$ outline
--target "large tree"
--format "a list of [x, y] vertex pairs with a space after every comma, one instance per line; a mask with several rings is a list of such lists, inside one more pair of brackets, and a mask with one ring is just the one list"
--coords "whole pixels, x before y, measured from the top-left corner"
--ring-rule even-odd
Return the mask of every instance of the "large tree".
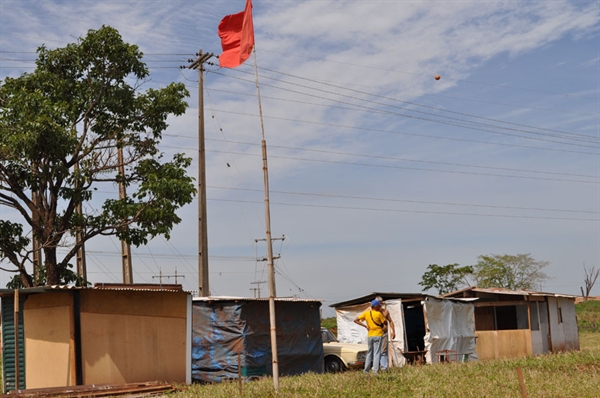
[[473, 266], [474, 270], [473, 275], [477, 287], [485, 288], [498, 287], [513, 290], [531, 290], [537, 287], [549, 278], [542, 270], [548, 266], [549, 262], [535, 260], [528, 252], [527, 254], [507, 255], [479, 255], [477, 264]]
[[473, 270], [472, 266], [460, 266], [456, 263], [443, 266], [440, 266], [436, 264], [430, 264], [427, 271], [423, 274], [422, 279], [419, 285], [423, 286], [423, 292], [435, 287], [438, 291], [438, 294], [445, 294], [459, 289], [460, 287], [469, 285], [468, 276], [472, 274]]
[[[16, 272], [21, 284], [26, 287], [64, 283], [74, 280], [70, 263], [83, 243], [99, 235], [114, 235], [134, 245], [146, 244], [155, 235], [169, 236], [173, 226], [181, 221], [175, 211], [193, 200], [195, 189], [193, 180], [185, 171], [192, 161], [178, 153], [169, 161], [165, 161], [158, 148], [162, 133], [167, 127], [167, 116], [184, 114], [187, 107], [185, 99], [189, 94], [182, 83], [173, 83], [163, 88], [141, 90], [149, 74], [138, 47], [124, 42], [116, 29], [103, 26], [64, 48], [52, 49], [40, 46], [35, 71], [0, 82], [0, 205], [12, 209], [9, 219], [0, 220], [0, 261], [4, 270]], [[111, 186], [122, 183], [133, 193], [130, 197], [98, 200], [98, 185]], [[38, 269], [32, 272], [33, 238], [40, 244], [42, 259]], [[79, 230], [81, 237], [78, 241], [74, 237]], [[123, 156], [118, 156], [118, 148], [122, 149]], [[82, 203], [84, 211], [76, 211]]]

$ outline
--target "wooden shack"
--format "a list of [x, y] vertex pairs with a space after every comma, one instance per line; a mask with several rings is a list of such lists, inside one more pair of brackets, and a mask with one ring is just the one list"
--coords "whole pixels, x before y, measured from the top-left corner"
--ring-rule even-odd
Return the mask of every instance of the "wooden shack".
[[3, 391], [22, 389], [99, 384], [118, 384], [151, 381], [155, 380], [184, 383], [191, 383], [191, 295], [183, 291], [180, 285], [143, 285], [99, 284], [91, 288], [52, 286], [13, 290], [4, 289], [0, 291], [2, 302], [2, 331]]
[[514, 291], [498, 288], [480, 288], [473, 287], [449, 293], [443, 296], [471, 300], [475, 307], [475, 334], [477, 338], [477, 352], [479, 359], [510, 358], [564, 351], [579, 350], [579, 339], [575, 308], [575, 296], [560, 294], [530, 291]]

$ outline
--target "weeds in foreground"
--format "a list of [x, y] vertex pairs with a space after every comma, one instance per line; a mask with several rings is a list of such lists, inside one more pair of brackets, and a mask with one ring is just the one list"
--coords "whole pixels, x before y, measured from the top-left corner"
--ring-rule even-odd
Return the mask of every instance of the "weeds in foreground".
[[521, 397], [521, 392], [516, 370], [519, 366], [522, 370], [528, 397], [567, 397], [590, 398], [599, 396], [600, 386], [600, 333], [581, 333], [581, 351], [515, 359], [507, 359], [461, 363], [397, 367], [377, 375], [366, 375], [359, 371], [336, 374], [310, 374], [280, 378], [278, 393], [274, 393], [273, 380], [269, 378], [243, 383], [241, 389], [237, 382], [208, 385], [193, 385], [173, 395], [178, 398], [191, 397], [231, 398], [236, 397], [308, 397], [312, 398], [345, 397], [473, 397], [488, 397], [492, 398]]

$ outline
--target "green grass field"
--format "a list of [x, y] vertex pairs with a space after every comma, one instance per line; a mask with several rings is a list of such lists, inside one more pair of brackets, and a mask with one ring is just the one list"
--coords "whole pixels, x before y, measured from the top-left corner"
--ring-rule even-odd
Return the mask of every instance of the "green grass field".
[[600, 332], [600, 301], [593, 300], [595, 301], [588, 301], [580, 303], [576, 305], [576, 312], [578, 319], [578, 325], [580, 333], [583, 332]]
[[541, 397], [600, 397], [600, 333], [581, 333], [581, 351], [509, 360], [477, 361], [479, 362], [409, 366], [394, 368], [385, 373], [374, 375], [366, 375], [359, 371], [347, 372], [339, 374], [309, 374], [298, 376], [280, 378], [278, 394], [274, 393], [272, 378], [268, 378], [242, 384], [242, 393], [237, 382], [209, 385], [193, 385], [173, 395], [177, 397], [212, 397], [216, 398], [249, 397], [363, 397], [486, 397], [495, 398], [522, 397], [517, 372], [519, 366], [522, 370], [528, 398]]
[[[585, 398], [600, 398], [600, 302], [586, 302], [576, 306], [580, 331], [580, 351], [516, 359], [508, 359], [462, 363], [409, 366], [391, 369], [387, 372], [373, 376], [357, 371], [334, 374], [311, 374], [279, 378], [279, 393], [275, 394], [271, 378], [240, 384], [236, 382], [207, 385], [194, 385], [186, 387], [172, 396], [179, 398], [189, 397], [210, 398], [255, 397], [303, 397], [318, 398], [341, 397], [425, 397], [429, 398], [446, 397], [487, 397], [491, 398], [522, 397], [516, 368], [521, 368], [528, 398], [570, 397]], [[322, 326], [335, 330], [335, 318], [323, 319]]]
[[[409, 366], [391, 369], [387, 372], [376, 375], [366, 375], [359, 371], [353, 371], [336, 374], [310, 374], [280, 378], [278, 393], [274, 391], [272, 378], [267, 378], [245, 383], [231, 382], [217, 384], [181, 386], [179, 391], [168, 395], [174, 398], [195, 397], [201, 398], [266, 397], [303, 397], [318, 398], [341, 397], [425, 397], [429, 398], [446, 397], [487, 397], [491, 398], [522, 397], [516, 368], [521, 368], [528, 398], [570, 397], [585, 398], [600, 397], [600, 334], [597, 327], [600, 314], [600, 302], [577, 305], [578, 320], [580, 327], [580, 351], [552, 354], [534, 357], [460, 363]], [[330, 317], [322, 326], [330, 328], [336, 328]]]

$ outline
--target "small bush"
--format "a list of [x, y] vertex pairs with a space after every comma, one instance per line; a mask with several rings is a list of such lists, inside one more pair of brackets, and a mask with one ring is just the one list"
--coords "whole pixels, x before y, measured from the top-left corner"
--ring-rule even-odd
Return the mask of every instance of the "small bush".
[[326, 318], [321, 320], [321, 326], [330, 330], [337, 336], [337, 322], [335, 317], [329, 317], [331, 318]]
[[600, 301], [596, 300], [589, 300], [575, 305], [578, 323], [579, 331], [582, 332], [600, 332]]

